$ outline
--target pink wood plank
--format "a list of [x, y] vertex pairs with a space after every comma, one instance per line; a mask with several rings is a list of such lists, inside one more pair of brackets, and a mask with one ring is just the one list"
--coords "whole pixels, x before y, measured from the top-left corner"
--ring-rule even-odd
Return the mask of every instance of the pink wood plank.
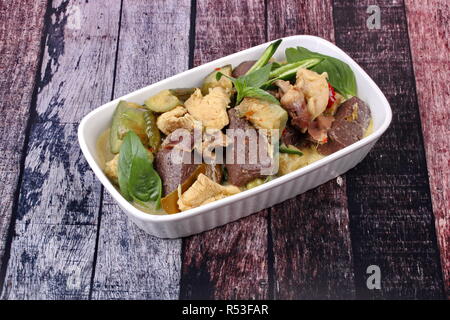
[[[327, 298], [352, 298], [355, 294], [352, 252], [349, 228], [349, 214], [347, 205], [346, 180], [344, 175], [340, 184], [333, 180], [315, 189], [291, 199], [271, 208], [271, 230], [273, 238], [274, 274], [274, 297], [278, 299]], [[335, 38], [332, 11], [332, 0], [310, 1], [287, 0], [277, 1], [269, 0], [268, 5], [268, 34], [270, 39], [298, 34], [308, 34], [320, 36], [334, 42]], [[339, 274], [341, 277], [333, 277], [332, 274]]]
[[447, 297], [450, 299], [450, 131], [449, 127], [450, 115], [449, 101], [450, 97], [450, 51], [449, 47], [450, 25], [450, 2], [446, 0], [432, 0], [420, 1], [406, 0], [406, 6], [411, 50], [412, 54], [424, 141], [432, 198], [438, 242], [440, 247], [443, 272]]

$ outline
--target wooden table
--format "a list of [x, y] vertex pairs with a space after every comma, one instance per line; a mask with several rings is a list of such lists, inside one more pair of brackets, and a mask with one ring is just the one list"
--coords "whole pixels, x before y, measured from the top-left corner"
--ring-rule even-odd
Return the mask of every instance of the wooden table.
[[[38, 1], [8, 0], [0, 3], [1, 74], [0, 83], [0, 148], [0, 286], [2, 299], [108, 299], [247, 298], [251, 299], [358, 298], [382, 299], [399, 298], [450, 298], [449, 101], [450, 97], [449, 0], [399, 1], [293, 0], [205, 0], [183, 0], [179, 1], [143, 0]], [[163, 240], [146, 235], [129, 221], [95, 177], [82, 155], [77, 142], [77, 127], [81, 118], [96, 107], [114, 98], [216, 58], [277, 38], [297, 34], [317, 35], [334, 42], [358, 62], [380, 86], [393, 107], [393, 121], [390, 128], [363, 162], [344, 176], [276, 206], [217, 229], [183, 239]], [[369, 265], [378, 265], [381, 271], [381, 290], [369, 290], [366, 285]], [[369, 29], [366, 24], [368, 6], [374, 4], [381, 8], [381, 29]]]

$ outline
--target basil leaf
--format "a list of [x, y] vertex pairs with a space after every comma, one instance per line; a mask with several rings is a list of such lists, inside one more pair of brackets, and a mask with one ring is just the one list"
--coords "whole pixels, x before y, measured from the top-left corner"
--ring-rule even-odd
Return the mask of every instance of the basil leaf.
[[162, 183], [159, 176], [152, 166], [152, 161], [149, 157], [149, 151], [143, 145], [137, 134], [133, 131], [129, 131], [125, 136], [120, 149], [118, 171], [119, 185], [121, 193], [128, 201], [144, 202], [155, 201], [158, 208], [162, 190]]
[[275, 104], [280, 104], [279, 100], [277, 99], [272, 95], [264, 90], [259, 88], [247, 87], [244, 91], [244, 96], [250, 97], [257, 98], [268, 101]]
[[119, 158], [118, 173], [118, 179], [120, 190], [122, 194], [127, 200], [131, 201], [132, 199], [128, 189], [128, 184], [132, 162], [133, 159], [138, 155], [142, 157], [147, 157], [147, 152], [143, 146], [137, 134], [133, 131], [128, 131], [125, 136], [122, 144], [120, 148]]
[[271, 65], [269, 64], [247, 75], [237, 78], [230, 77], [221, 73], [222, 72], [217, 72], [216, 77], [218, 81], [223, 75], [232, 81], [237, 92], [236, 103], [238, 105], [245, 96], [251, 97], [258, 98], [269, 101], [273, 103], [280, 104], [278, 100], [273, 96], [259, 87], [268, 81], [269, 76], [271, 68]]
[[291, 148], [284, 146], [280, 146], [279, 148], [279, 152], [282, 153], [293, 154], [301, 156], [303, 156], [303, 153], [301, 151]]
[[131, 165], [129, 181], [128, 185], [131, 196], [135, 199], [145, 202], [153, 201], [154, 202], [160, 200], [162, 185], [161, 180], [158, 174], [157, 174], [149, 160], [138, 156], [133, 159]]
[[235, 79], [235, 81], [233, 81], [233, 83], [237, 92], [236, 103], [237, 104], [245, 97], [244, 92], [246, 87], [245, 83], [239, 80], [240, 79]]
[[272, 67], [271, 64], [269, 64], [259, 69], [241, 77], [237, 80], [243, 82], [249, 87], [253, 87], [258, 88], [262, 86], [269, 78], [270, 72]]
[[357, 90], [355, 75], [349, 65], [342, 61], [336, 58], [311, 51], [302, 47], [295, 48], [290, 48], [286, 49], [285, 53], [288, 63], [292, 63], [301, 60], [309, 58], [322, 58], [323, 60], [318, 64], [309, 69], [319, 73], [328, 72], [328, 79], [331, 85], [340, 93], [346, 97], [352, 96], [356, 96]]
[[[290, 47], [292, 48], [287, 48], [285, 51], [286, 60], [288, 64], [291, 63], [297, 62], [297, 61], [305, 59], [305, 54], [300, 52], [297, 48]], [[306, 58], [310, 58], [315, 56], [309, 56]]]
[[276, 62], [272, 62], [271, 65], [271, 71], [275, 70], [283, 66], [283, 64]]

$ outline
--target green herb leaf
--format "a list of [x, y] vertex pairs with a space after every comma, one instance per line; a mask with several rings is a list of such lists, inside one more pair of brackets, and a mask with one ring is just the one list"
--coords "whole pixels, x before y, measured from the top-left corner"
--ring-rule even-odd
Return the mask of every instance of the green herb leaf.
[[243, 82], [249, 87], [253, 87], [258, 88], [262, 86], [269, 78], [270, 73], [271, 69], [271, 64], [269, 64], [251, 73], [245, 75], [238, 78], [238, 80]]
[[223, 74], [221, 72], [217, 72], [216, 79], [219, 80], [223, 75], [232, 81], [237, 92], [236, 104], [239, 104], [243, 98], [247, 96], [262, 99], [279, 105], [279, 101], [273, 96], [267, 92], [259, 88], [261, 86], [268, 81], [269, 76], [271, 68], [271, 65], [269, 64], [251, 73], [238, 78], [237, 79]]
[[303, 156], [303, 153], [300, 151], [296, 149], [290, 148], [283, 145], [280, 145], [279, 150], [280, 153], [294, 154], [296, 155]]
[[331, 85], [340, 93], [346, 97], [352, 96], [356, 96], [357, 90], [355, 75], [349, 65], [339, 59], [311, 51], [302, 47], [298, 47], [296, 48], [288, 48], [285, 53], [288, 63], [293, 63], [304, 59], [313, 58], [322, 58], [323, 60], [318, 64], [312, 67], [311, 70], [319, 73], [328, 72], [328, 79]]
[[132, 197], [141, 201], [146, 202], [152, 201], [154, 202], [160, 200], [162, 185], [161, 180], [159, 176], [154, 169], [151, 163], [146, 158], [136, 157], [132, 160], [132, 164], [130, 172], [129, 185], [129, 191]]
[[244, 89], [244, 96], [250, 97], [257, 98], [268, 101], [275, 104], [280, 104], [280, 102], [272, 95], [266, 91], [262, 89], [258, 88], [248, 87]]
[[144, 202], [152, 201], [156, 202], [158, 207], [162, 191], [162, 184], [159, 176], [152, 166], [151, 154], [143, 145], [137, 134], [133, 131], [129, 131], [125, 136], [122, 144], [120, 148], [118, 172], [119, 187], [122, 194], [128, 201], [134, 200]]
[[139, 154], [139, 156], [146, 156], [147, 152], [143, 146], [137, 134], [133, 131], [129, 131], [125, 136], [122, 144], [120, 148], [119, 160], [118, 171], [118, 180], [120, 189], [122, 194], [127, 200], [131, 201], [132, 199], [131, 195], [128, 188], [128, 184], [132, 162], [133, 159]]

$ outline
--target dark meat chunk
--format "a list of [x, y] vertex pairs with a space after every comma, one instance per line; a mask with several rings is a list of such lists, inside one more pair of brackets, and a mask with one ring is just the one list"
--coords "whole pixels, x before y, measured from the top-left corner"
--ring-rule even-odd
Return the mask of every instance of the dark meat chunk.
[[[155, 168], [161, 177], [163, 185], [163, 192], [164, 196], [168, 194], [177, 188], [179, 184], [181, 184], [194, 172], [198, 165], [194, 163], [193, 140], [193, 134], [187, 137], [178, 135], [176, 130], [168, 136], [166, 138], [163, 142], [160, 149], [157, 153], [155, 159]], [[220, 183], [222, 176], [221, 165], [209, 165], [205, 174], [214, 181]], [[184, 160], [182, 161], [173, 161], [177, 156], [179, 160]]]
[[[250, 163], [250, 154], [251, 150], [248, 137], [244, 135], [234, 135], [231, 139], [231, 144], [227, 153], [229, 152], [233, 155], [234, 161], [232, 164], [227, 161], [226, 166], [228, 173], [228, 183], [238, 186], [243, 186], [254, 179], [266, 176], [266, 170], [272, 166], [272, 162], [262, 161], [258, 156], [256, 163]], [[230, 121], [229, 129], [241, 129], [243, 133], [247, 130], [254, 130], [255, 134], [257, 131], [247, 120], [239, 117], [235, 109], [230, 109], [228, 113]], [[237, 155], [244, 151], [245, 163], [236, 163], [239, 156]], [[256, 147], [263, 148], [260, 152], [267, 152], [267, 143], [263, 143]], [[243, 151], [240, 147], [244, 147]], [[265, 137], [260, 136], [264, 139]]]
[[360, 99], [356, 97], [352, 97], [341, 104], [335, 116], [336, 120], [340, 120], [344, 119], [349, 120], [353, 120], [360, 125], [363, 130], [367, 129], [371, 119], [371, 114], [370, 109], [366, 103]]
[[278, 80], [273, 83], [280, 88], [280, 97], [281, 95], [280, 103], [283, 108], [287, 111], [291, 119], [291, 124], [302, 132], [306, 131], [311, 121], [311, 114], [309, 113], [304, 95], [301, 90], [295, 86], [291, 85], [288, 81]]
[[[164, 139], [159, 151], [157, 153], [155, 159], [155, 168], [161, 177], [163, 185], [163, 194], [166, 195], [174, 190], [186, 179], [193, 173], [197, 166], [192, 160], [191, 163], [186, 163], [188, 159], [192, 159], [192, 146], [193, 140], [191, 135], [188, 139], [183, 139], [176, 134], [176, 130]], [[173, 157], [176, 152], [176, 156], [182, 156], [184, 161], [181, 163], [177, 163], [181, 161], [173, 161]], [[180, 151], [181, 148], [187, 151]]]
[[286, 146], [291, 145], [295, 146], [295, 147], [299, 148], [303, 146], [304, 136], [301, 132], [294, 127], [288, 122], [281, 136], [281, 142], [285, 144]]
[[235, 68], [234, 68], [232, 72], [232, 76], [235, 78], [237, 78], [246, 74], [249, 69], [253, 66], [256, 61], [257, 60], [253, 60], [249, 61], [245, 61], [241, 63]]
[[366, 103], [357, 97], [353, 97], [339, 106], [332, 126], [328, 133], [329, 140], [328, 143], [318, 146], [318, 150], [320, 154], [328, 155], [346, 147], [360, 140], [363, 136], [370, 122], [371, 114], [370, 110]]
[[240, 129], [245, 130], [250, 129], [254, 129], [254, 128], [251, 123], [244, 118], [245, 117], [240, 117], [236, 109], [234, 108], [233, 108], [228, 110], [229, 122], [229, 129]]

